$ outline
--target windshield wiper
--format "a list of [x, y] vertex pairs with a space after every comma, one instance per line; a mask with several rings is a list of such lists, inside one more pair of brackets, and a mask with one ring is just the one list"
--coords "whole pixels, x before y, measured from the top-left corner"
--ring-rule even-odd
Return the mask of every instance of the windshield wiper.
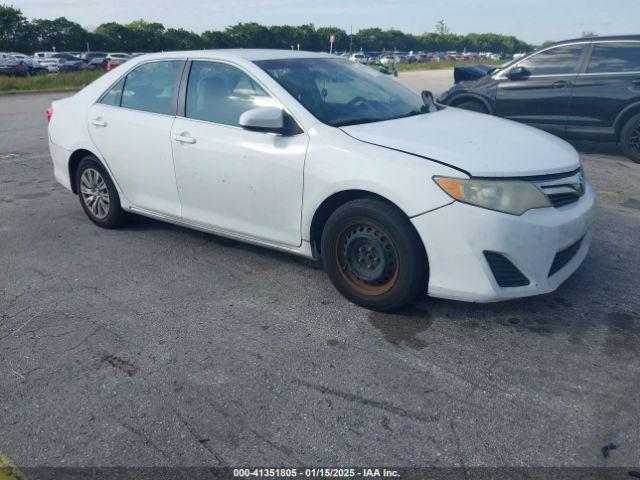
[[405, 114], [384, 118], [376, 118], [366, 117], [346, 120], [341, 122], [334, 124], [334, 126], [339, 127], [360, 124], [379, 122], [398, 119], [409, 117], [426, 113], [429, 111], [417, 110], [413, 110]]
[[335, 127], [347, 126], [352, 125], [369, 123], [378, 122], [382, 121], [389, 120], [389, 118], [378, 118], [364, 117], [362, 118], [351, 119], [340, 122], [334, 124]]

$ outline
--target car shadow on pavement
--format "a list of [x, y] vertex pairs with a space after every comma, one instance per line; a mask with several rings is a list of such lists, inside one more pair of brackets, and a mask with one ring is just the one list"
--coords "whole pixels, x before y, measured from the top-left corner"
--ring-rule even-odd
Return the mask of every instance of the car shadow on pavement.
[[208, 242], [223, 247], [233, 247], [248, 252], [265, 256], [289, 263], [293, 263], [307, 265], [312, 268], [316, 269], [320, 268], [317, 262], [300, 256], [251, 244], [210, 233], [158, 220], [143, 216], [132, 214], [123, 230], [142, 232], [174, 232], [178, 234], [185, 235], [190, 239]]

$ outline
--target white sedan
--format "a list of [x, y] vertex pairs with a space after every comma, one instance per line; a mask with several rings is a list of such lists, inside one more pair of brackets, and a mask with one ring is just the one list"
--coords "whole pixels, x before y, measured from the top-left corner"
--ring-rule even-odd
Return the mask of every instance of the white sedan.
[[359, 305], [378, 310], [398, 309], [425, 292], [435, 297], [485, 302], [552, 292], [577, 269], [586, 256], [590, 242], [589, 228], [596, 195], [584, 177], [577, 152], [567, 143], [542, 131], [498, 118], [452, 108], [436, 109], [426, 94], [423, 98], [369, 67], [325, 54], [271, 50], [219, 50], [152, 54], [138, 57], [104, 76], [70, 98], [54, 102], [48, 114], [50, 148], [57, 180], [78, 195], [84, 211], [96, 225], [108, 228], [120, 227], [130, 212], [320, 260], [332, 282], [343, 295]]

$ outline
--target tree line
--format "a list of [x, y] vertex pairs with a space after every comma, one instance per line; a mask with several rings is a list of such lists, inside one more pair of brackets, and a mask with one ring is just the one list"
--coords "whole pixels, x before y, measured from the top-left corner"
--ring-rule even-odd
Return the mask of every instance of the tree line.
[[79, 24], [62, 17], [53, 20], [45, 19], [28, 20], [18, 8], [0, 4], [0, 51], [16, 51], [27, 53], [55, 50], [60, 51], [83, 51], [87, 50], [102, 51], [148, 52], [157, 51], [226, 48], [276, 48], [283, 49], [298, 48], [313, 51], [327, 51], [329, 47], [329, 38], [332, 34], [335, 39], [333, 50], [374, 51], [390, 50], [409, 51], [488, 51], [507, 54], [531, 50], [532, 46], [514, 37], [489, 33], [461, 35], [451, 33], [441, 20], [436, 26], [436, 32], [418, 35], [410, 34], [394, 29], [367, 28], [350, 35], [343, 29], [335, 27], [316, 27], [312, 24], [296, 26], [265, 26], [253, 22], [236, 24], [221, 31], [209, 30], [199, 34], [180, 28], [166, 28], [160, 23], [140, 20], [125, 24], [110, 22], [101, 24], [93, 31], [88, 31]]

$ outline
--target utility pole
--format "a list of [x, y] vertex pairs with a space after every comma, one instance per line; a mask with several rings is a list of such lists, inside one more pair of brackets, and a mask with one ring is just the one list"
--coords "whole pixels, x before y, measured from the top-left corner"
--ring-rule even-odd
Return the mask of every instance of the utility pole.
[[350, 29], [350, 41], [349, 52], [351, 55], [352, 51], [352, 47], [353, 33], [353, 29], [351, 24]]

